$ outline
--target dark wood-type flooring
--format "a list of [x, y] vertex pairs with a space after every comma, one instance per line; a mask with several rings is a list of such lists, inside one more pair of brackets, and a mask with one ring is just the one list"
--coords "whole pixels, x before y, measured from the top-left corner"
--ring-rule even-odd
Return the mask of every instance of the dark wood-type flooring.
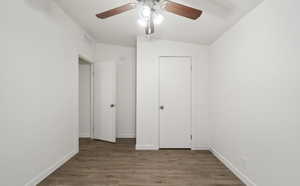
[[108, 143], [86, 139], [80, 139], [80, 152], [60, 168], [43, 181], [39, 186], [246, 186], [236, 177], [216, 158], [208, 151], [169, 150], [151, 151], [135, 151], [134, 146], [134, 140], [126, 139], [121, 139], [115, 144]]

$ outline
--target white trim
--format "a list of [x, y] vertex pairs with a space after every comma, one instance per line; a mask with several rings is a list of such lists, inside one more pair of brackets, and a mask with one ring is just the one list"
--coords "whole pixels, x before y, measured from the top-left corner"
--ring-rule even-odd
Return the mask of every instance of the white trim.
[[136, 145], [136, 150], [159, 150], [159, 147], [158, 147], [154, 145]]
[[90, 133], [80, 133], [79, 136], [79, 138], [90, 138], [90, 136], [91, 138]]
[[91, 70], [90, 73], [91, 77], [90, 82], [90, 89], [91, 87], [90, 92], [90, 133], [89, 137], [92, 139], [94, 139], [94, 65], [92, 62], [90, 65], [91, 68], [89, 69]]
[[196, 150], [203, 151], [210, 151], [210, 148], [208, 147], [192, 147], [191, 150], [193, 150], [198, 151]]
[[38, 175], [28, 182], [25, 186], [35, 186], [45, 179], [46, 178], [52, 173], [64, 164], [74, 156], [78, 153], [77, 152], [73, 152], [75, 151], [71, 152], [64, 157], [53, 165], [43, 171]]
[[121, 132], [117, 134], [117, 138], [135, 138], [135, 133], [133, 132]]
[[228, 160], [220, 153], [213, 148], [211, 146], [210, 150], [215, 156], [216, 157], [229, 169], [245, 184], [248, 186], [257, 186], [251, 179], [244, 174], [237, 168]]
[[[137, 44], [136, 49], [137, 47], [136, 58], [136, 92], [135, 115], [136, 134], [137, 139], [138, 138], [138, 134], [140, 130], [140, 126], [143, 124], [141, 114], [142, 116], [143, 110], [142, 106], [143, 104], [142, 95], [143, 75], [142, 77], [143, 72], [142, 55], [142, 48], [143, 46], [142, 39], [141, 37], [137, 37]], [[137, 144], [136, 146], [136, 150], [140, 149], [140, 148]]]

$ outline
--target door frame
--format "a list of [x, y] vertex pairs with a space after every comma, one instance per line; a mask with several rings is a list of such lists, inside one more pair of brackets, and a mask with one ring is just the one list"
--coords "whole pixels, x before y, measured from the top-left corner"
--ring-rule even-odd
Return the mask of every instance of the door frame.
[[158, 107], [159, 111], [158, 112], [158, 149], [160, 149], [160, 125], [161, 127], [160, 118], [160, 74], [161, 70], [160, 68], [161, 58], [189, 58], [190, 60], [191, 71], [190, 76], [191, 81], [190, 84], [190, 105], [191, 109], [190, 118], [190, 137], [191, 135], [189, 147], [188, 149], [192, 150], [193, 142], [193, 103], [192, 105], [193, 101], [193, 63], [192, 56], [159, 56], [158, 63]]
[[[81, 60], [85, 62], [90, 65], [90, 139], [94, 139], [94, 63], [85, 57], [81, 55], [79, 55], [78, 60], [78, 65], [80, 65], [79, 62]], [[79, 103], [78, 105], [78, 111], [79, 109]], [[79, 100], [79, 96], [78, 94], [78, 98]], [[78, 91], [79, 93], [79, 88]], [[78, 77], [79, 79], [79, 76]], [[79, 80], [78, 81], [79, 83]]]

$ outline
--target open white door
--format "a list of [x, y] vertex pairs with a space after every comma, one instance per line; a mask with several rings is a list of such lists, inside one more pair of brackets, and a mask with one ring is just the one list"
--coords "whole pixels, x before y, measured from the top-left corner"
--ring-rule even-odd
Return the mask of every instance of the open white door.
[[160, 148], [191, 148], [191, 59], [188, 57], [161, 57], [160, 60]]
[[94, 139], [102, 140], [110, 142], [116, 142], [116, 107], [115, 109], [116, 101], [116, 63], [95, 63], [94, 66]]

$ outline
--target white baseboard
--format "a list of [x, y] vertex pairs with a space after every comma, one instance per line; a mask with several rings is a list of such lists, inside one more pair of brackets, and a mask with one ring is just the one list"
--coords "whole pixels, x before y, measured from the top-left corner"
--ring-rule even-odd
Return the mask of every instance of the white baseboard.
[[[136, 145], [136, 150], [159, 150], [159, 147], [152, 145]], [[192, 147], [191, 150], [203, 150], [210, 151], [210, 148], [208, 147]]]
[[204, 151], [208, 151], [211, 149], [208, 147], [192, 147], [191, 150], [195, 150]]
[[245, 175], [237, 168], [228, 160], [220, 153], [215, 150], [214, 148], [210, 148], [210, 150], [221, 162], [237, 176], [242, 182], [248, 186], [257, 186], [252, 180]]
[[68, 154], [60, 160], [53, 165], [48, 168], [42, 172], [37, 176], [27, 183], [25, 186], [35, 186], [45, 179], [46, 178], [52, 173], [60, 167], [70, 159], [78, 153], [76, 152], [72, 152]]
[[79, 136], [81, 138], [90, 138], [90, 133], [80, 133]]
[[135, 138], [135, 136], [136, 138], [135, 133], [119, 133], [118, 135], [117, 133], [117, 138]]
[[152, 145], [136, 145], [136, 150], [159, 150], [159, 147]]

